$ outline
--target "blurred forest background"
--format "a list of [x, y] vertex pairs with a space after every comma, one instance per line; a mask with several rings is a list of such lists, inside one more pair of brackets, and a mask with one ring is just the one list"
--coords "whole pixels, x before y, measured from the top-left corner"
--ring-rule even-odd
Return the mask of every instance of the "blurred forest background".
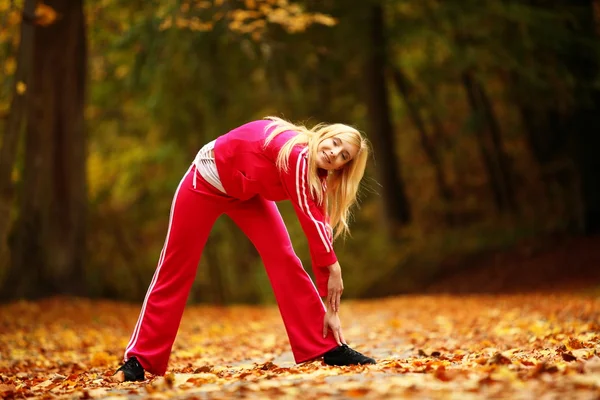
[[[202, 144], [241, 124], [270, 114], [305, 123], [342, 122], [356, 126], [368, 136], [374, 148], [360, 208], [355, 214], [352, 237], [336, 244], [346, 283], [345, 297], [373, 297], [421, 290], [447, 274], [467, 268], [470, 257], [516, 248], [523, 243], [550, 243], [548, 238], [590, 236], [600, 232], [600, 2], [591, 0], [345, 0], [178, 0], [169, 2], [152, 0], [0, 0], [0, 295], [3, 300], [65, 294], [138, 301], [144, 297], [166, 235], [170, 205], [176, 186]], [[255, 249], [225, 216], [217, 222], [202, 258], [190, 302], [257, 303], [272, 301], [271, 289]], [[307, 243], [289, 203], [280, 206], [299, 256], [310, 271]]]

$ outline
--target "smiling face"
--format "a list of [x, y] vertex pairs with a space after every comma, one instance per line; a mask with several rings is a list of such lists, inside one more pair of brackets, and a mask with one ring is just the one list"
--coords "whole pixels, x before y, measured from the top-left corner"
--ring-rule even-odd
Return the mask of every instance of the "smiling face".
[[357, 155], [359, 148], [355, 145], [343, 140], [338, 136], [334, 136], [323, 140], [318, 144], [317, 151], [317, 167], [323, 169], [330, 171], [340, 169]]

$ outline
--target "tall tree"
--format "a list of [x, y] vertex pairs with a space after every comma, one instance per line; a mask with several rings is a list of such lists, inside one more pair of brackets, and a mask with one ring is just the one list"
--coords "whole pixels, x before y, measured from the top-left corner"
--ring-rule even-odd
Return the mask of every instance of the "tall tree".
[[427, 125], [420, 106], [415, 94], [415, 89], [402, 70], [398, 67], [391, 66], [391, 71], [395, 85], [402, 96], [409, 116], [418, 133], [423, 150], [434, 168], [435, 177], [438, 193], [443, 200], [447, 202], [451, 201], [453, 196], [445, 175], [441, 158], [433, 138], [441, 136], [441, 128], [438, 120], [433, 122], [433, 129], [434, 135], [428, 132]]
[[569, 28], [580, 37], [579, 41], [570, 46], [565, 61], [574, 78], [573, 96], [574, 104], [567, 117], [567, 126], [573, 136], [573, 152], [581, 177], [582, 221], [582, 228], [586, 234], [600, 234], [600, 158], [598, 154], [600, 147], [600, 91], [596, 84], [599, 76], [600, 60], [600, 53], [595, 44], [598, 40], [594, 16], [594, 0], [574, 0], [561, 3], [577, 7], [574, 14], [575, 18], [569, 23]]
[[388, 230], [393, 234], [397, 226], [409, 222], [411, 218], [411, 213], [400, 171], [400, 167], [395, 152], [395, 137], [391, 120], [388, 87], [386, 80], [387, 60], [387, 49], [384, 12], [383, 6], [376, 2], [369, 4], [365, 14], [368, 37], [368, 47], [365, 65], [365, 70], [368, 116], [373, 143], [376, 156], [377, 172], [382, 185], [384, 218], [388, 226]]
[[11, 267], [2, 292], [3, 296], [34, 297], [58, 293], [80, 293], [83, 289], [83, 274], [85, 247], [86, 172], [86, 139], [83, 114], [84, 107], [86, 72], [86, 33], [83, 9], [83, 0], [48, 0], [46, 5], [56, 11], [58, 17], [55, 22], [47, 26], [36, 26], [31, 82], [29, 87], [24, 168], [19, 207], [19, 216], [14, 229]]
[[[566, 100], [571, 97], [569, 78], [570, 73], [563, 63], [561, 54], [576, 40], [575, 35], [566, 28], [565, 19], [570, 18], [568, 11], [563, 7], [555, 7], [549, 8], [547, 3], [536, 0], [502, 0], [506, 18], [500, 22], [504, 28], [500, 33], [503, 42], [508, 43], [512, 60], [497, 67], [507, 95], [507, 99], [520, 117], [525, 143], [538, 167], [535, 173], [540, 180], [548, 204], [562, 205], [569, 211], [578, 202], [572, 192], [574, 178], [577, 173], [570, 158], [565, 113]], [[571, 226], [578, 221], [577, 212], [573, 210], [564, 216]]]
[[498, 122], [482, 83], [477, 80], [472, 71], [465, 70], [462, 74], [463, 83], [475, 122], [475, 129], [480, 150], [487, 173], [495, 204], [499, 212], [510, 211], [516, 212], [517, 208], [511, 176], [501, 136]]
[[12, 180], [12, 174], [16, 158], [18, 145], [25, 123], [26, 106], [28, 94], [27, 86], [30, 82], [33, 50], [35, 0], [26, 0], [24, 6], [23, 13], [24, 17], [21, 28], [17, 65], [17, 69], [14, 77], [12, 98], [5, 133], [1, 141], [0, 154], [0, 268], [5, 269], [9, 267], [10, 255], [7, 240], [10, 228], [11, 212], [14, 194], [14, 186]]
[[[600, 159], [595, 152], [600, 144], [600, 117], [600, 92], [595, 86], [598, 77], [600, 51], [597, 46], [598, 36], [594, 16], [594, 0], [589, 0], [544, 2], [537, 0], [523, 0], [519, 2], [526, 5], [539, 14], [547, 16], [539, 24], [529, 26], [526, 34], [536, 38], [533, 48], [526, 48], [522, 51], [528, 65], [533, 65], [540, 78], [552, 83], [545, 86], [540, 90], [527, 81], [526, 77], [516, 71], [511, 71], [513, 97], [521, 113], [528, 143], [534, 158], [542, 168], [542, 179], [557, 185], [564, 191], [577, 187], [579, 192], [574, 195], [580, 199], [580, 210], [575, 210], [581, 230], [589, 234], [600, 233], [600, 179], [597, 172], [600, 168]], [[572, 161], [579, 176], [579, 185], [572, 185], [573, 175], [568, 168], [556, 166], [571, 165], [560, 161], [568, 159]], [[546, 39], [549, 25], [553, 27], [551, 40]], [[548, 24], [548, 15], [555, 19], [554, 24]]]

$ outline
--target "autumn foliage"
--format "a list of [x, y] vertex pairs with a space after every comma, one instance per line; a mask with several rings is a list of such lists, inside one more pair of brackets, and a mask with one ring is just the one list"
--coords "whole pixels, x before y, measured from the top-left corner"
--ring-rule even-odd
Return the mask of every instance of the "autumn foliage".
[[164, 377], [148, 376], [142, 383], [112, 383], [109, 378], [118, 365], [139, 309], [138, 305], [68, 298], [59, 298], [36, 302], [18, 302], [0, 307], [0, 396], [7, 398], [99, 398], [109, 396], [124, 397], [181, 398], [276, 398], [301, 396], [305, 399], [362, 397], [369, 398], [409, 397], [444, 398], [597, 398], [600, 385], [600, 345], [599, 320], [600, 300], [594, 296], [556, 293], [482, 296], [409, 296], [366, 302], [345, 302], [341, 311], [346, 337], [352, 346], [378, 359], [375, 366], [328, 367], [319, 360], [299, 365], [293, 363], [282, 324], [276, 307], [232, 307], [224, 308], [196, 306], [187, 309], [173, 353], [168, 374]]
[[[12, 302], [0, 306], [0, 398], [303, 398], [419, 398], [600, 399], [600, 302], [597, 291], [580, 291], [599, 279], [598, 238], [558, 246], [549, 237], [599, 232], [598, 171], [600, 97], [597, 84], [599, 2], [439, 1], [311, 2], [284, 0], [185, 0], [166, 2], [0, 0], [0, 142], [14, 158], [0, 169], [0, 200], [0, 297]], [[347, 287], [340, 317], [350, 346], [378, 360], [374, 366], [338, 368], [326, 366], [319, 360], [295, 366], [276, 306], [188, 307], [166, 377], [148, 376], [145, 382], [116, 384], [110, 378], [119, 365], [165, 239], [173, 192], [200, 146], [240, 124], [267, 115], [280, 115], [296, 121], [347, 121], [361, 128], [374, 144], [375, 162], [369, 166], [361, 208], [353, 222], [353, 237], [337, 246]], [[238, 228], [222, 219], [215, 225], [189, 298], [190, 303], [266, 303], [273, 298], [258, 253]], [[307, 267], [310, 261], [306, 239], [289, 203], [281, 206], [295, 248]], [[34, 302], [15, 299], [77, 292], [84, 296], [137, 301], [131, 304], [60, 296]], [[64, 232], [76, 203], [81, 205], [77, 241]], [[421, 291], [433, 293], [355, 302], [347, 299]], [[406, 208], [382, 189], [406, 187]], [[390, 230], [380, 200], [400, 211]], [[515, 256], [500, 256], [496, 252], [517, 247], [526, 240]], [[450, 286], [454, 293], [480, 292], [488, 295], [439, 295]], [[69, 254], [74, 261], [63, 267], [49, 261], [48, 253], [62, 263]], [[28, 68], [39, 69], [33, 80], [24, 79]], [[66, 129], [75, 125], [78, 133], [67, 140]], [[397, 171], [385, 182], [379, 171]], [[22, 40], [21, 30], [37, 32]], [[66, 268], [73, 272], [71, 280], [63, 278]], [[70, 191], [65, 183], [81, 183]]]

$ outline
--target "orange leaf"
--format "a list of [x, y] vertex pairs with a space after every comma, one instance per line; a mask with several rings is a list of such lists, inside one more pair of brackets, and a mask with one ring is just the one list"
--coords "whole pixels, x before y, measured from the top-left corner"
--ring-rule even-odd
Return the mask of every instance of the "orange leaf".
[[367, 388], [352, 388], [354, 389], [350, 389], [345, 392], [345, 395], [351, 397], [362, 397], [369, 393], [371, 389]]
[[41, 2], [37, 4], [35, 11], [35, 24], [42, 26], [48, 26], [55, 22], [58, 17], [58, 13], [51, 7]]
[[494, 355], [489, 361], [490, 364], [499, 365], [505, 365], [513, 363], [510, 359], [498, 352], [494, 354]]
[[572, 350], [580, 349], [584, 347], [585, 347], [581, 341], [575, 338], [570, 338], [566, 346]]

